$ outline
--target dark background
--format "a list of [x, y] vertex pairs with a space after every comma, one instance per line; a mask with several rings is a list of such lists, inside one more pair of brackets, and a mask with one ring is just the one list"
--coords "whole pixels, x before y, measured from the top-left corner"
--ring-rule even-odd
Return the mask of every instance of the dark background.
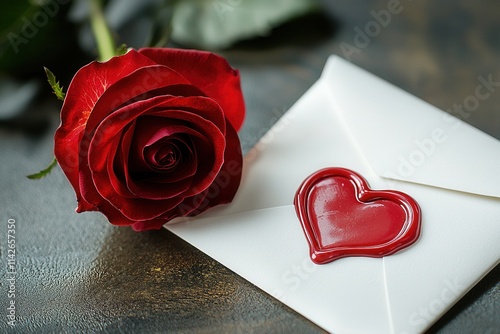
[[[59, 103], [51, 96], [42, 96], [17, 118], [0, 122], [0, 241], [2, 251], [0, 302], [0, 332], [105, 332], [152, 332], [209, 333], [232, 332], [316, 333], [321, 329], [210, 258], [165, 230], [140, 233], [112, 226], [98, 213], [75, 214], [75, 194], [59, 168], [43, 180], [31, 181], [24, 176], [39, 170], [51, 161], [53, 145], [52, 136], [58, 124]], [[333, 53], [349, 59], [339, 46], [348, 44], [360, 50], [350, 57], [352, 62], [436, 106], [452, 113], [454, 104], [462, 104], [467, 97], [474, 94], [479, 75], [500, 82], [500, 4], [496, 1], [401, 1], [403, 11], [392, 16], [390, 22], [364, 44], [356, 43], [356, 27], [364, 31], [366, 23], [375, 20], [369, 11], [387, 9], [389, 1], [367, 1], [363, 3], [345, 1], [322, 1], [323, 12], [295, 20], [275, 29], [270, 36], [240, 43], [222, 53], [241, 73], [247, 108], [246, 122], [240, 134], [244, 151], [252, 147], [258, 139], [318, 78], [328, 56]], [[498, 333], [500, 326], [500, 265], [490, 273], [431, 328], [430, 333]], [[19, 322], [13, 330], [6, 325], [7, 287], [5, 276], [6, 260], [7, 220], [16, 219], [17, 272], [16, 283], [16, 313]], [[468, 114], [455, 115], [500, 140], [500, 92], [495, 91]], [[70, 63], [82, 65], [91, 59], [72, 59]], [[60, 68], [72, 68], [61, 62]], [[61, 81], [66, 88], [70, 81]]]

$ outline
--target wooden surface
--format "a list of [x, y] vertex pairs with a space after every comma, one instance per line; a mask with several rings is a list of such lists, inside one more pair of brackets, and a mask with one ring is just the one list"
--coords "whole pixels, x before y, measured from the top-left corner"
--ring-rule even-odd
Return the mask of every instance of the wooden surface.
[[[58, 123], [57, 103], [45, 102], [37, 106], [37, 118], [41, 112], [50, 119], [50, 129], [36, 138], [4, 124], [0, 130], [0, 223], [2, 257], [0, 307], [2, 314], [0, 332], [32, 333], [59, 332], [147, 333], [166, 332], [194, 333], [249, 332], [294, 333], [318, 333], [322, 330], [265, 293], [165, 230], [141, 233], [109, 225], [101, 215], [96, 213], [75, 214], [75, 194], [59, 169], [45, 179], [35, 182], [24, 177], [50, 161], [53, 146], [52, 135]], [[457, 115], [457, 106], [475, 93], [479, 76], [500, 81], [500, 3], [492, 1], [401, 1], [402, 11], [391, 16], [390, 22], [365, 43], [356, 43], [357, 28], [364, 29], [374, 18], [370, 12], [387, 9], [389, 1], [356, 2], [344, 1], [322, 1], [325, 8], [322, 14], [298, 20], [278, 29], [269, 37], [243, 43], [222, 53], [241, 73], [248, 114], [241, 136], [244, 150], [248, 150], [265, 132], [318, 78], [328, 56], [333, 53], [349, 58], [340, 46], [349, 44], [359, 50], [352, 54], [351, 61], [434, 105]], [[431, 333], [497, 333], [500, 326], [500, 267], [498, 266], [430, 329]], [[14, 330], [6, 325], [5, 311], [7, 306], [5, 275], [7, 219], [16, 219], [17, 256], [16, 299], [18, 322]], [[494, 91], [471, 111], [457, 116], [500, 140], [500, 92]]]

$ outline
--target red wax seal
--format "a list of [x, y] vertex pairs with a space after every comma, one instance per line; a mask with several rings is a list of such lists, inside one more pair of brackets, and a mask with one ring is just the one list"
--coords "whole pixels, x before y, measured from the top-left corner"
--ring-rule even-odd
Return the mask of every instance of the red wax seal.
[[421, 211], [416, 201], [408, 195], [399, 191], [387, 190], [371, 190], [366, 180], [358, 174], [350, 170], [342, 168], [326, 168], [316, 172], [307, 178], [298, 189], [294, 201], [297, 215], [301, 223], [310, 248], [310, 254], [312, 261], [318, 264], [324, 264], [343, 257], [354, 256], [381, 257], [392, 254], [414, 243], [418, 238], [420, 233]]

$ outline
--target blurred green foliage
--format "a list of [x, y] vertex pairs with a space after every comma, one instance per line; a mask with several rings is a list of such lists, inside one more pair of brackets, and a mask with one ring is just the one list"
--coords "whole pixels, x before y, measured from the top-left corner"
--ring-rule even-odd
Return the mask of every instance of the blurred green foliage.
[[[273, 28], [295, 17], [310, 13], [318, 8], [316, 0], [140, 0], [110, 0], [105, 2], [105, 15], [115, 33], [116, 43], [123, 43], [136, 48], [144, 46], [165, 46], [171, 40], [181, 46], [210, 50], [217, 50], [229, 47], [240, 40], [263, 36], [269, 34]], [[88, 24], [88, 0], [17, 0], [3, 2], [0, 14], [0, 73], [14, 75], [18, 77], [29, 77], [36, 73], [42, 75], [42, 65], [52, 68], [61, 76], [59, 67], [72, 70], [71, 63], [84, 59], [92, 59], [96, 56], [95, 47]], [[84, 63], [76, 63], [76, 69]], [[71, 19], [71, 14], [79, 19]]]
[[199, 48], [213, 50], [226, 48], [243, 39], [265, 36], [271, 33], [273, 28], [291, 19], [316, 11], [319, 7], [317, 0], [186, 0], [178, 2], [173, 9], [172, 20], [172, 39], [178, 44]]
[[50, 66], [68, 63], [73, 56], [79, 54], [76, 45], [76, 28], [66, 20], [66, 13], [68, 9], [69, 0], [55, 0], [43, 1], [17, 0], [3, 2], [0, 14], [0, 73], [14, 75], [18, 77], [30, 77], [36, 74], [43, 77], [43, 65]]

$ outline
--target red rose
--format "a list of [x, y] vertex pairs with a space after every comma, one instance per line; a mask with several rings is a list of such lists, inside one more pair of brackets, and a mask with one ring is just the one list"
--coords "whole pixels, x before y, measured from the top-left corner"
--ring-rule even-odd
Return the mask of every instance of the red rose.
[[236, 193], [241, 177], [242, 158], [237, 131], [241, 127], [245, 112], [238, 71], [231, 68], [226, 60], [214, 54], [206, 52], [171, 49], [146, 48], [113, 58], [103, 63], [93, 62], [80, 69], [73, 78], [67, 92], [61, 112], [61, 124], [55, 135], [55, 155], [62, 169], [76, 192], [78, 203], [77, 212], [100, 211], [115, 225], [131, 225], [134, 230], [157, 229], [175, 217], [196, 215], [213, 206], [230, 202]]

